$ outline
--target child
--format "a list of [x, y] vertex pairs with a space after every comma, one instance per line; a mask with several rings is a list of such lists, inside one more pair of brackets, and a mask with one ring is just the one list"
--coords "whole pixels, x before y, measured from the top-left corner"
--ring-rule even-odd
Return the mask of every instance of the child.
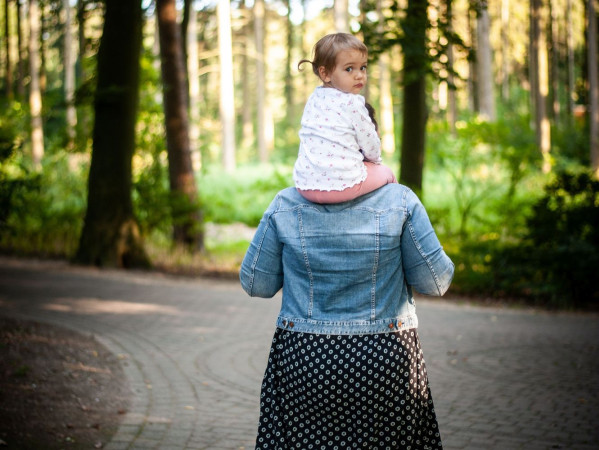
[[347, 201], [373, 191], [386, 184], [397, 182], [391, 169], [381, 164], [380, 139], [365, 103], [364, 97], [359, 94], [366, 84], [368, 48], [353, 35], [345, 33], [329, 34], [319, 40], [314, 48], [314, 60], [300, 60], [298, 68], [305, 63], [310, 63], [314, 72], [324, 84], [316, 88], [308, 100], [301, 121], [299, 155], [294, 167], [293, 177], [298, 192], [308, 200], [317, 203], [337, 203]]

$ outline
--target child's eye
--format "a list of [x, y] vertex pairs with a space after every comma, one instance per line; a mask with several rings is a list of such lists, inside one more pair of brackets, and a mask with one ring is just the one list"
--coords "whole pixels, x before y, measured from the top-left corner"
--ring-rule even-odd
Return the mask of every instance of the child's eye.
[[367, 70], [367, 66], [365, 65], [363, 66], [361, 66], [360, 70], [365, 71]]
[[345, 70], [348, 72], [352, 72], [353, 68], [351, 67], [347, 67]]

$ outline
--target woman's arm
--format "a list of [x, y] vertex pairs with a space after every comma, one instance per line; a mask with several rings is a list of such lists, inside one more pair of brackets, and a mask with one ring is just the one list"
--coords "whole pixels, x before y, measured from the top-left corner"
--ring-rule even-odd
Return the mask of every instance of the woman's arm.
[[401, 238], [401, 247], [404, 271], [407, 283], [420, 293], [425, 295], [442, 296], [450, 286], [454, 272], [454, 264], [445, 253], [436, 235], [423, 205], [414, 193], [409, 191], [407, 195], [408, 215]]
[[240, 281], [243, 288], [250, 296], [269, 298], [275, 295], [281, 288], [283, 284], [282, 251], [282, 245], [279, 241], [273, 219], [276, 198], [262, 217], [261, 221], [241, 265], [240, 274]]

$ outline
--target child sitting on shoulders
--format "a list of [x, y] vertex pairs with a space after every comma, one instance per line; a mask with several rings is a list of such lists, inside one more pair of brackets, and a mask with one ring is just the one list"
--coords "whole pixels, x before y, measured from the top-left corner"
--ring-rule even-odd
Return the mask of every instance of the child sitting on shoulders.
[[319, 77], [323, 84], [315, 89], [307, 101], [301, 121], [299, 155], [294, 167], [293, 178], [298, 192], [308, 200], [317, 203], [336, 203], [348, 201], [377, 189], [389, 183], [398, 182], [390, 168], [381, 164], [381, 143], [376, 127], [373, 112], [368, 110], [364, 97], [360, 93], [367, 83], [367, 47], [353, 35], [346, 33], [338, 33], [325, 36], [314, 46], [314, 57], [312, 61], [305, 59], [299, 62], [298, 69], [305, 63], [310, 63], [315, 74]]

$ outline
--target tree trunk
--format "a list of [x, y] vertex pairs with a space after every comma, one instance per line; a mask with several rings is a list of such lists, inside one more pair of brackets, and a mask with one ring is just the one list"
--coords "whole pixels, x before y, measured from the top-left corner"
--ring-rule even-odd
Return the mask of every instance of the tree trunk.
[[235, 158], [235, 117], [234, 94], [233, 65], [230, 11], [230, 0], [219, 0], [218, 9], [218, 26], [220, 71], [220, 111], [222, 138], [222, 157], [224, 170], [231, 173], [235, 168], [236, 163]]
[[475, 24], [475, 19], [476, 15], [475, 0], [470, 2], [468, 13], [468, 18], [467, 22], [470, 41], [470, 47], [468, 59], [469, 74], [468, 79], [468, 91], [469, 107], [472, 112], [479, 112], [478, 84], [477, 73], [477, 51], [478, 53], [477, 44], [477, 32]]
[[240, 66], [241, 72], [240, 74], [242, 94], [241, 118], [242, 124], [242, 136], [241, 147], [246, 151], [252, 147], [254, 142], [253, 113], [253, 104], [251, 93], [251, 86], [250, 82], [254, 77], [250, 76], [250, 68], [249, 59], [251, 42], [253, 42], [252, 31], [250, 24], [250, 15], [247, 9], [245, 9], [245, 3], [241, 2], [240, 7], [245, 20], [243, 29], [241, 62]]
[[287, 50], [285, 74], [285, 89], [286, 111], [286, 123], [291, 126], [295, 126], [295, 115], [294, 102], [293, 79], [291, 69], [293, 64], [292, 60], [293, 56], [294, 38], [294, 28], [291, 19], [291, 0], [286, 0], [285, 2], [287, 9], [286, 25], [287, 27]]
[[572, 15], [572, 0], [567, 0], [566, 9], [566, 32], [567, 48], [568, 80], [568, 115], [571, 120], [573, 118], [575, 105], [574, 101], [575, 83], [574, 66], [575, 68], [573, 34]]
[[25, 89], [26, 67], [25, 69], [26, 58], [24, 54], [23, 29], [23, 23], [27, 21], [23, 14], [24, 8], [22, 7], [21, 0], [16, 0], [17, 12], [17, 34], [18, 68], [18, 78], [17, 91], [20, 101], [24, 100], [25, 96]]
[[63, 0], [64, 18], [64, 48], [63, 55], [64, 77], [64, 90], [66, 109], [66, 121], [67, 135], [69, 140], [68, 145], [70, 147], [74, 145], [75, 133], [77, 125], [77, 115], [74, 101], [75, 91], [75, 66], [73, 63], [72, 32], [70, 0]]
[[599, 179], [599, 81], [598, 66], [597, 43], [597, 17], [594, 6], [594, 0], [588, 0], [587, 9], [587, 37], [589, 93], [589, 110], [590, 150], [591, 168], [596, 178]]
[[47, 83], [46, 56], [46, 52], [45, 41], [44, 37], [46, 33], [45, 5], [44, 1], [34, 0], [37, 4], [37, 8], [39, 12], [38, 38], [39, 42], [38, 44], [39, 52], [38, 51], [40, 61], [39, 66], [39, 83], [41, 92], [46, 93]]
[[[389, 50], [379, 55], [379, 63], [378, 61], [380, 75], [379, 84], [380, 91], [379, 102], [380, 106], [378, 121], [380, 126], [379, 131], [381, 138], [381, 146], [383, 151], [391, 156], [395, 151], [395, 140], [394, 121], [393, 100], [392, 95]], [[377, 0], [377, 11], [380, 17], [382, 17], [382, 0]], [[382, 34], [383, 28], [381, 23], [379, 30]]]
[[199, 57], [197, 24], [198, 20], [197, 12], [193, 7], [190, 12], [187, 34], [187, 65], [189, 92], [189, 127], [190, 145], [192, 156], [192, 164], [194, 172], [199, 172], [201, 165], [200, 138], [200, 106], [202, 102], [199, 78]]
[[267, 141], [267, 110], [266, 99], [267, 95], [266, 91], [265, 68], [264, 32], [265, 26], [265, 9], [264, 0], [256, 0], [254, 3], [254, 26], [256, 54], [256, 67], [257, 123], [257, 138], [258, 154], [260, 162], [267, 162], [269, 151]]
[[110, 267], [147, 267], [149, 262], [144, 250], [138, 227], [134, 217], [131, 195], [132, 183], [132, 158], [135, 146], [135, 128], [138, 103], [139, 73], [142, 21], [141, 1], [105, 0], [104, 29], [97, 57], [97, 84], [95, 98], [95, 123], [93, 133], [93, 149], [89, 176], [87, 209], [78, 251], [75, 260], [79, 263]]
[[535, 69], [532, 73], [535, 91], [533, 96], [535, 104], [535, 128], [537, 139], [537, 144], [541, 152], [543, 159], [542, 168], [544, 173], [548, 173], [551, 169], [550, 158], [550, 125], [547, 110], [547, 102], [549, 89], [547, 41], [546, 36], [546, 8], [543, 7], [542, 0], [532, 0], [532, 13], [531, 20], [533, 56]]
[[197, 202], [197, 191], [191, 159], [187, 102], [187, 89], [181, 42], [180, 26], [177, 22], [176, 0], [156, 0], [156, 11], [158, 20], [163, 91], [163, 99], [169, 169], [170, 188], [174, 201], [172, 205], [173, 221], [173, 237], [175, 242], [186, 246], [192, 249], [203, 249], [203, 234], [201, 228], [201, 220], [199, 208]]
[[30, 76], [29, 99], [31, 122], [31, 137], [32, 159], [33, 165], [37, 170], [41, 169], [41, 163], [44, 153], [44, 141], [42, 115], [42, 101], [40, 81], [40, 61], [39, 56], [40, 34], [39, 26], [40, 20], [40, 13], [37, 0], [30, 0], [29, 5], [29, 58]]
[[479, 6], [477, 18], [477, 60], [476, 62], [477, 70], [479, 109], [479, 114], [483, 120], [494, 121], [496, 117], [495, 112], [493, 72], [492, 51], [490, 43], [490, 23], [487, 0], [479, 0]]
[[553, 4], [550, 0], [549, 5], [550, 13], [549, 17], [551, 34], [551, 100], [552, 107], [551, 109], [553, 122], [560, 122], [560, 117], [561, 111], [559, 97], [560, 80], [559, 63], [559, 41], [558, 14], [555, 0], [553, 0]]
[[[86, 36], [85, 32], [86, 22], [85, 0], [78, 0], [77, 3], [78, 43], [78, 55], [76, 65], [76, 85], [79, 86], [86, 82], [87, 75], [84, 64], [87, 54]], [[84, 104], [80, 104], [77, 109], [78, 115], [77, 119], [79, 136], [86, 140], [92, 126], [89, 112], [91, 108], [90, 109], [86, 101]]]
[[509, 69], [509, 60], [511, 51], [509, 43], [509, 23], [510, 15], [509, 0], [502, 0], [501, 7], [501, 40], [502, 62], [502, 71], [501, 96], [503, 101], [508, 101], [510, 96]]
[[[448, 70], [447, 80], [448, 88], [448, 102], [447, 119], [449, 123], [450, 131], [452, 135], [456, 136], [457, 107], [456, 88], [454, 72], [455, 68], [455, 60], [453, 44], [450, 40], [447, 49], [447, 54], [448, 62], [447, 60]], [[449, 32], [453, 34], [453, 5], [452, 0], [446, 0], [446, 14]]]
[[348, 5], [348, 0], [334, 0], [334, 20], [335, 28], [336, 32], [341, 32], [348, 33], [350, 30], [349, 26]]
[[6, 97], [9, 101], [14, 98], [13, 83], [13, 71], [11, 53], [12, 46], [10, 44], [10, 15], [9, 0], [5, 0], [4, 5], [5, 6], [4, 11], [5, 39], [5, 91]]
[[426, 43], [426, 33], [428, 22], [427, 14], [428, 0], [408, 0], [406, 15], [403, 27], [405, 34], [402, 44], [404, 56], [404, 92], [400, 182], [411, 188], [419, 196], [422, 192], [422, 187], [425, 147], [426, 125], [428, 114], [425, 97], [427, 56]]

